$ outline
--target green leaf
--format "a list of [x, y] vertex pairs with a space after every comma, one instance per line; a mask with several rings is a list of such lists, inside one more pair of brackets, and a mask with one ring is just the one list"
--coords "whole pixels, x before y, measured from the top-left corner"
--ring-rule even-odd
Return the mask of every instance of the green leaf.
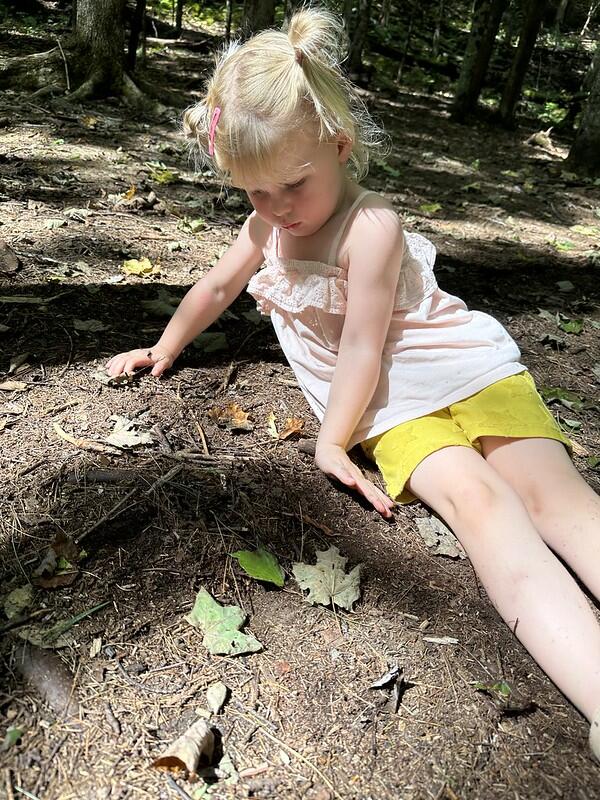
[[442, 209], [442, 205], [438, 203], [432, 203], [430, 204], [423, 204], [418, 207], [418, 210], [422, 212], [422, 213], [433, 214], [437, 212]]
[[2, 744], [1, 749], [4, 751], [8, 750], [17, 744], [22, 737], [25, 731], [25, 729], [13, 726], [9, 726], [6, 732], [4, 740]]
[[582, 427], [582, 423], [579, 421], [571, 418], [567, 418], [561, 417], [561, 422], [565, 425], [572, 430], [578, 430]]
[[240, 629], [245, 622], [246, 616], [238, 606], [221, 606], [203, 587], [197, 594], [193, 609], [185, 618], [191, 625], [203, 631], [204, 635], [202, 643], [211, 654], [234, 655], [259, 651], [262, 647], [261, 643], [253, 636], [242, 633]]
[[301, 588], [310, 590], [306, 600], [312, 604], [333, 605], [350, 610], [360, 594], [359, 582], [361, 565], [357, 565], [351, 572], [346, 574], [344, 570], [347, 558], [340, 555], [338, 547], [332, 546], [326, 551], [317, 551], [317, 563], [313, 566], [302, 563], [293, 563], [293, 573]]
[[600, 466], [600, 456], [589, 456], [586, 460], [587, 464], [590, 468], [595, 469]]
[[556, 281], [557, 288], [563, 293], [569, 292], [574, 290], [575, 286], [571, 281], [567, 280]]
[[230, 349], [225, 334], [221, 332], [204, 332], [195, 338], [192, 343], [195, 348], [207, 353], [216, 352]]
[[162, 184], [167, 184], [175, 182], [179, 179], [179, 173], [175, 170], [171, 170], [163, 162], [145, 162], [145, 166], [150, 169], [150, 178], [157, 183]]
[[557, 251], [561, 252], [565, 252], [570, 251], [576, 248], [575, 244], [569, 240], [560, 240], [554, 239], [547, 242], [557, 250]]
[[570, 227], [570, 230], [581, 235], [593, 237], [600, 237], [600, 227], [594, 226], [575, 225]]
[[559, 327], [564, 331], [568, 333], [579, 334], [583, 331], [584, 325], [583, 319], [566, 319], [559, 322]]
[[33, 585], [28, 583], [11, 591], [4, 600], [4, 609], [6, 617], [10, 619], [20, 614], [33, 603], [34, 589]]
[[160, 289], [156, 299], [142, 301], [142, 306], [148, 311], [159, 316], [173, 316], [181, 299], [182, 298], [172, 295], [164, 289]]
[[540, 387], [539, 391], [542, 397], [547, 404], [555, 402], [559, 402], [565, 407], [570, 410], [581, 411], [584, 407], [584, 400], [574, 392], [558, 387]]
[[244, 571], [250, 576], [259, 580], [275, 584], [281, 588], [284, 584], [284, 574], [276, 558], [269, 552], [260, 546], [254, 551], [243, 550], [232, 553], [232, 557], [236, 558]]

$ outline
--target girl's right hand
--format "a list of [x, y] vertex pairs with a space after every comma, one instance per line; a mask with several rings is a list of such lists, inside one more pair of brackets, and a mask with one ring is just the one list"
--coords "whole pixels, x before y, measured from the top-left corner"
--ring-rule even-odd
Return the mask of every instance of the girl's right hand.
[[160, 377], [165, 370], [173, 365], [175, 357], [160, 345], [156, 345], [150, 348], [133, 350], [113, 356], [105, 365], [105, 369], [112, 377], [116, 377], [122, 374], [131, 374], [137, 369], [153, 365], [151, 375], [155, 377]]

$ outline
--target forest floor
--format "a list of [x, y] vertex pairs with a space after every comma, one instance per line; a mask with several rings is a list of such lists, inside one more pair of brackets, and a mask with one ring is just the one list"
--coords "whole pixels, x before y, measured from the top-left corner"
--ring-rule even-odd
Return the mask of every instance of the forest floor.
[[[242, 295], [218, 325], [207, 351], [191, 347], [160, 382], [144, 375], [128, 385], [106, 386], [92, 377], [112, 353], [154, 342], [165, 321], [164, 310], [202, 275], [231, 241], [248, 210], [244, 198], [220, 190], [210, 175], [196, 172], [176, 127], [181, 108], [193, 100], [210, 56], [164, 46], [151, 54], [150, 78], [171, 92], [169, 112], [160, 119], [143, 118], [115, 102], [76, 107], [62, 101], [6, 91], [0, 99], [0, 238], [16, 252], [22, 267], [2, 261], [0, 301], [0, 542], [3, 595], [27, 583], [59, 533], [87, 551], [63, 588], [36, 588], [32, 609], [45, 627], [107, 602], [75, 626], [58, 652], [73, 676], [80, 711], [76, 720], [52, 710], [59, 670], [48, 660], [41, 694], [21, 677], [14, 630], [1, 640], [0, 730], [20, 728], [20, 740], [2, 753], [1, 796], [9, 798], [168, 798], [445, 799], [592, 798], [600, 795], [600, 771], [587, 752], [587, 723], [549, 681], [498, 617], [467, 560], [437, 555], [419, 535], [416, 520], [431, 516], [421, 504], [400, 508], [389, 523], [325, 478], [298, 445], [298, 437], [275, 438], [269, 414], [280, 432], [290, 417], [303, 420], [302, 438], [316, 438], [317, 426], [268, 325], [258, 319], [250, 296]], [[365, 185], [386, 194], [408, 227], [430, 237], [438, 249], [437, 275], [442, 287], [496, 316], [514, 336], [551, 409], [575, 442], [575, 464], [598, 491], [600, 347], [600, 186], [564, 172], [568, 141], [541, 147], [526, 143], [534, 123], [509, 133], [481, 122], [469, 129], [449, 121], [449, 97], [401, 91], [393, 97], [378, 93], [364, 95], [391, 135], [393, 149], [386, 163], [375, 163]], [[214, 777], [191, 782], [151, 768], [151, 761], [196, 720], [207, 717], [205, 690], [218, 679], [230, 687], [229, 701], [210, 722], [219, 733], [222, 760]], [[291, 575], [291, 565], [333, 545], [361, 569], [361, 596], [352, 613], [308, 604]], [[236, 657], [209, 655], [198, 632], [185, 619], [201, 586], [224, 604], [241, 606], [262, 652]], [[261, 544], [278, 557], [288, 577], [280, 590], [246, 577], [231, 553]], [[130, 450], [107, 445], [116, 415], [124, 415], [153, 440]], [[241, 432], [217, 425], [210, 411], [233, 403], [247, 412], [254, 428]], [[398, 709], [392, 692], [368, 687], [396, 664], [402, 671]], [[514, 687], [508, 706], [476, 687], [502, 681]], [[158, 269], [148, 276], [124, 273], [124, 260], [146, 258]], [[41, 50], [44, 43], [24, 38], [20, 46]], [[368, 463], [357, 453], [357, 461], [377, 480]]]

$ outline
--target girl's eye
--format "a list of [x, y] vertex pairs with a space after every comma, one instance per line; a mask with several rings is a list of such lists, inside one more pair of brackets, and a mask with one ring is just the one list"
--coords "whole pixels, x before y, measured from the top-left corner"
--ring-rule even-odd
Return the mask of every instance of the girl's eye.
[[291, 189], [296, 189], [303, 185], [307, 179], [303, 178], [298, 181], [292, 184], [288, 184], [286, 188]]

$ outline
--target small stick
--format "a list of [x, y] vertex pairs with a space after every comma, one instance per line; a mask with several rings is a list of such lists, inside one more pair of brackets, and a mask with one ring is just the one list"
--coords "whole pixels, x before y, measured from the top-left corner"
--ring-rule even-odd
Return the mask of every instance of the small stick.
[[[138, 487], [136, 486], [119, 501], [96, 523], [77, 537], [74, 542], [78, 543], [87, 536], [107, 521], [123, 511], [122, 506], [137, 493]], [[153, 491], [169, 481], [183, 469], [183, 464], [177, 464], [166, 473], [158, 478], [144, 493], [146, 496], [150, 495]]]
[[192, 415], [199, 435], [201, 439], [203, 449], [206, 456], [210, 456], [210, 453], [207, 444], [206, 438], [202, 427], [195, 416], [196, 415]]
[[167, 778], [167, 783], [171, 789], [173, 789], [179, 797], [183, 800], [192, 800], [192, 797], [179, 786], [173, 778], [169, 775]]
[[14, 786], [15, 790], [16, 791], [22, 794], [30, 800], [40, 800], [40, 798], [24, 789], [18, 786]]
[[4, 771], [5, 771], [5, 778], [6, 792], [7, 800], [14, 800], [14, 794], [12, 788], [12, 781], [10, 768], [6, 767]]
[[70, 92], [70, 81], [69, 77], [68, 66], [64, 52], [62, 46], [58, 37], [56, 37], [57, 43], [64, 62], [66, 78], [67, 92]]

